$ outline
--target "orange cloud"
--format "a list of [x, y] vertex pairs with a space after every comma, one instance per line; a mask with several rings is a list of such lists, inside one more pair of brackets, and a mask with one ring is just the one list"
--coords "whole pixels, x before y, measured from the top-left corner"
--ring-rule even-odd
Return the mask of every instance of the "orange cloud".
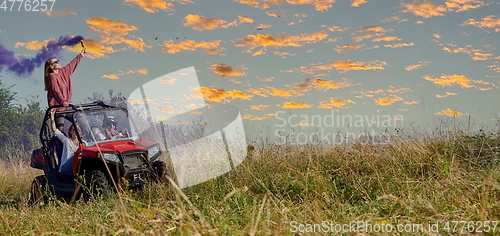
[[300, 84], [295, 84], [294, 87], [298, 89], [300, 91], [306, 91], [310, 88], [308, 87], [313, 87], [317, 90], [321, 90], [326, 91], [332, 89], [337, 89], [351, 86], [355, 85], [359, 85], [359, 82], [358, 84], [354, 84], [350, 82], [345, 79], [344, 78], [342, 82], [338, 82], [327, 80], [325, 80], [317, 78], [313, 80], [314, 79], [311, 79], [307, 78], [304, 83]]
[[304, 18], [308, 16], [307, 14], [299, 13], [291, 13], [281, 10], [275, 10], [271, 11], [264, 12], [269, 16], [275, 17], [277, 18], [279, 17], [286, 20], [288, 22], [287, 25], [292, 25], [303, 22], [303, 18]]
[[16, 42], [14, 46], [15, 48], [23, 47], [29, 50], [39, 50], [46, 46], [50, 41], [54, 41], [56, 39], [47, 39], [49, 40], [39, 41], [31, 41], [26, 43], [20, 42]]
[[[380, 60], [364, 62], [338, 60], [327, 64], [311, 64], [311, 67], [302, 66], [297, 70], [302, 73], [309, 74], [313, 74], [317, 72], [315, 71], [322, 70], [326, 70], [328, 71], [334, 68], [341, 72], [345, 72], [351, 70], [381, 70], [385, 68], [383, 67], [389, 65], [384, 61], [378, 61]], [[287, 71], [279, 71], [282, 72], [296, 72], [293, 70], [289, 70]]]
[[[106, 46], [100, 43], [88, 38], [87, 38], [83, 40], [83, 41], [86, 48], [86, 53], [85, 57], [94, 58], [103, 58], [107, 57], [106, 54], [112, 53], [118, 51], [109, 46]], [[75, 47], [70, 50], [74, 52], [79, 52], [81, 51], [81, 47]]]
[[435, 16], [441, 16], [445, 15], [443, 13], [447, 11], [446, 7], [444, 6], [435, 5], [429, 2], [420, 3], [414, 2], [415, 3], [401, 4], [407, 9], [402, 11], [404, 12], [408, 12], [412, 13], [417, 16], [422, 16], [420, 17], [429, 18]]
[[419, 61], [419, 63], [414, 65], [409, 65], [405, 67], [405, 70], [411, 71], [412, 70], [420, 68], [429, 64], [431, 62], [425, 61]]
[[396, 48], [410, 46], [414, 46], [414, 43], [399, 43], [395, 44], [392, 44], [384, 45], [384, 47]]
[[251, 6], [255, 8], [263, 9], [267, 9], [268, 8], [272, 5], [280, 5], [286, 1], [284, 0], [234, 0], [232, 1], [237, 2], [242, 4], [246, 4]]
[[236, 26], [241, 23], [252, 23], [253, 19], [249, 18], [248, 16], [242, 15], [238, 16], [238, 20], [229, 23], [224, 20], [216, 18], [210, 18], [200, 15], [196, 15], [190, 14], [184, 17], [183, 26], [189, 27], [195, 30], [201, 31], [206, 30], [213, 30], [219, 28], [230, 28], [228, 27]]
[[474, 49], [473, 50], [472, 45], [468, 45], [465, 47], [457, 47], [456, 45], [452, 44], [448, 44], [448, 45], [443, 47], [442, 50], [449, 53], [461, 53], [466, 54], [470, 56], [472, 60], [476, 61], [483, 60], [487, 60], [492, 59], [494, 55], [491, 53], [487, 53], [480, 49]]
[[360, 35], [352, 36], [352, 39], [356, 42], [357, 42], [361, 41], [365, 39], [369, 39], [375, 37], [379, 37], [383, 35], [385, 33], [379, 33], [375, 34], [364, 34]]
[[238, 15], [238, 19], [239, 23], [253, 23], [254, 20], [251, 18], [245, 15]]
[[[366, 26], [356, 30], [352, 33], [352, 38], [356, 43], [365, 39], [369, 39], [375, 37], [379, 37], [383, 36], [386, 32], [392, 31], [393, 30], [382, 28], [384, 27], [377, 26], [371, 25], [373, 26]], [[368, 33], [358, 35], [360, 34], [358, 33], [363, 33], [364, 32], [377, 32], [374, 34], [370, 34]]]
[[178, 79], [167, 76], [159, 81], [161, 82], [159, 83], [170, 85], [174, 85]]
[[354, 7], [358, 7], [362, 4], [367, 3], [367, 1], [365, 0], [351, 0], [351, 5], [349, 6]]
[[446, 92], [446, 95], [442, 95], [436, 94], [436, 97], [439, 98], [445, 98], [445, 97], [458, 95], [458, 93]]
[[137, 26], [126, 24], [120, 21], [113, 21], [103, 18], [97, 17], [95, 18], [90, 18], [86, 20], [86, 23], [90, 25], [89, 28], [90, 29], [97, 32], [101, 34], [100, 42], [106, 44], [115, 44], [124, 43], [128, 45], [128, 46], [137, 50], [144, 51], [144, 47], [150, 47], [145, 44], [141, 38], [137, 38], [137, 40], [134, 40], [123, 37], [127, 36], [130, 31], [138, 30]]
[[346, 100], [332, 99], [328, 101], [320, 101], [320, 106], [319, 104], [318, 108], [323, 109], [331, 109], [336, 107], [337, 108], [343, 108], [349, 103], [355, 103], [355, 102], [349, 99]]
[[124, 0], [125, 3], [131, 3], [135, 4], [141, 8], [143, 10], [147, 12], [152, 13], [158, 12], [158, 10], [169, 11], [173, 11], [173, 3], [164, 1], [162, 0]]
[[258, 76], [257, 75], [257, 79], [264, 82], [269, 82], [275, 79], [275, 77], [271, 77], [262, 79]]
[[212, 30], [214, 29], [223, 27], [224, 24], [227, 23], [225, 20], [214, 18], [208, 18], [203, 16], [197, 15], [193, 15], [189, 14], [184, 18], [183, 25], [199, 31], [208, 30]]
[[308, 123], [303, 121], [299, 123], [296, 123], [296, 125], [301, 126], [320, 126], [318, 124], [310, 123]]
[[434, 34], [432, 35], [434, 39], [431, 41], [438, 42], [440, 41], [438, 40], [442, 38], [442, 35], [435, 33], [437, 34]]
[[277, 17], [275, 18], [283, 16], [286, 13], [283, 11], [266, 11], [265, 14], [272, 17]]
[[475, 26], [481, 28], [496, 28], [495, 30], [496, 32], [500, 32], [500, 19], [496, 19], [494, 15], [490, 15], [482, 18], [482, 21], [477, 21], [473, 19], [470, 19], [466, 21], [461, 25], [463, 26], [470, 25]]
[[401, 19], [401, 17], [399, 16], [391, 16], [391, 17], [383, 19], [383, 20], [380, 21], [386, 23], [390, 22], [394, 22], [399, 23], [404, 22], [409, 20], [407, 19]]
[[316, 11], [323, 11], [327, 10], [332, 7], [333, 7], [331, 4], [335, 3], [335, 0], [287, 0], [288, 3], [294, 5], [298, 5], [309, 4], [313, 5]]
[[486, 66], [489, 68], [499, 73], [500, 73], [500, 61], [498, 62], [496, 62], [496, 63], [489, 66]]
[[170, 114], [174, 113], [176, 114], [181, 112], [177, 111], [176, 111], [174, 107], [170, 105], [165, 105], [167, 106], [155, 106], [155, 109], [157, 109], [165, 113], [170, 113]]
[[250, 109], [255, 110], [263, 110], [268, 107], [270, 107], [270, 105], [252, 105], [251, 104]]
[[336, 48], [333, 49], [339, 53], [345, 53], [349, 50], [356, 50], [360, 49], [363, 45], [357, 44], [345, 44], [341, 46], [336, 45]]
[[346, 72], [344, 71], [355, 70], [381, 70], [386, 69], [383, 67], [389, 65], [384, 61], [379, 61], [363, 62], [338, 60], [336, 61], [331, 63], [327, 65], [319, 66], [316, 67], [319, 69], [329, 69], [334, 68], [339, 71]]
[[444, 12], [458, 12], [465, 11], [478, 8], [480, 7], [487, 6], [491, 4], [484, 1], [478, 0], [446, 0], [443, 5], [435, 5], [427, 1], [425, 1], [422, 3], [415, 2], [410, 4], [402, 4], [406, 9], [402, 12], [408, 12], [412, 13], [417, 16], [420, 16], [425, 18], [429, 18], [435, 16], [444, 16]]
[[[97, 58], [106, 57], [106, 54], [115, 52], [116, 50], [109, 46], [105, 46], [91, 39], [87, 38], [83, 40], [86, 49], [86, 53], [87, 52], [85, 56], [92, 59]], [[16, 42], [14, 46], [17, 48], [23, 47], [29, 50], [40, 50], [47, 45], [50, 41], [56, 40], [54, 39], [47, 39], [49, 40], [37, 41], [31, 41], [26, 43], [22, 42]], [[63, 48], [76, 53], [80, 53], [82, 49], [79, 44], [74, 46], [64, 46]]]
[[129, 31], [133, 31], [138, 29], [136, 26], [127, 24], [120, 21], [112, 21], [105, 18], [95, 17], [97, 18], [90, 18], [86, 20], [86, 23], [90, 25], [89, 28], [90, 29], [99, 33], [107, 35], [114, 35], [123, 36], [127, 35]]
[[420, 103], [420, 101], [404, 101], [403, 103], [407, 105], [411, 105]]
[[174, 43], [173, 39], [168, 41], [165, 41], [164, 44], [165, 48], [162, 50], [166, 53], [174, 54], [183, 51], [195, 51], [199, 49], [204, 49], [207, 53], [212, 54], [221, 54], [220, 50], [225, 49], [220, 47], [221, 40], [217, 40], [209, 42], [202, 41], [198, 42], [197, 42], [193, 40], [186, 40], [178, 43]]
[[348, 27], [347, 27], [343, 28], [345, 27], [335, 26], [330, 26], [332, 27], [328, 27], [326, 28], [330, 31], [337, 32], [344, 32], [348, 30], [350, 28]]
[[232, 76], [245, 76], [246, 74], [246, 73], [238, 71], [233, 70], [232, 67], [226, 64], [214, 64], [208, 69], [210, 69], [215, 73], [223, 77]]
[[220, 51], [221, 50], [213, 49], [205, 49], [204, 51], [209, 54], [218, 55], [226, 55]]
[[[368, 91], [366, 92], [372, 94], [377, 94], [385, 92], [385, 90], [379, 89], [378, 90], [374, 90]], [[367, 94], [365, 93], [361, 92], [363, 93], [361, 94]]]
[[139, 104], [143, 104], [148, 103], [152, 104], [157, 103], [155, 102], [159, 100], [157, 99], [149, 99], [145, 98], [141, 99], [132, 98], [131, 97], [130, 102], [132, 105]]
[[242, 119], [252, 120], [256, 121], [254, 120], [261, 120], [266, 119], [272, 117], [270, 116], [257, 116], [249, 114], [245, 114], [247, 115], [242, 116]]
[[400, 94], [406, 92], [411, 91], [411, 89], [406, 87], [396, 87], [390, 86], [390, 88], [386, 90], [382, 89], [367, 91], [353, 91], [349, 93], [360, 94], [363, 96], [356, 96], [357, 98], [370, 97], [374, 97], [374, 94], [380, 94], [381, 96], [385, 96], [394, 97], [394, 96], [398, 97], [394, 94]]
[[232, 0], [239, 3], [240, 3], [249, 5], [255, 8], [264, 9], [271, 7], [271, 5], [280, 5], [286, 2], [286, 3], [294, 5], [310, 4], [313, 5], [316, 11], [323, 11], [327, 10], [333, 6], [331, 4], [335, 2], [335, 0]]
[[134, 73], [145, 74], [147, 74], [147, 69], [138, 69], [134, 70], [120, 71], [118, 73], [106, 75], [103, 75], [102, 78], [115, 79], [119, 79], [120, 77], [120, 76]]
[[61, 16], [70, 15], [74, 17], [78, 15], [77, 13], [72, 10], [68, 9], [64, 9], [66, 10], [59, 10], [61, 11], [56, 10], [46, 11], [42, 11], [42, 13], [46, 14], [48, 16], [54, 17]]
[[479, 8], [485, 6], [489, 6], [487, 5], [491, 4], [484, 1], [478, 0], [446, 0], [445, 5], [448, 10], [448, 11], [452, 11], [457, 12], [466, 11]]
[[402, 87], [398, 88], [396, 87], [390, 86], [390, 89], [385, 90], [390, 93], [402, 93], [406, 91], [411, 91], [410, 88], [406, 88]]
[[132, 3], [128, 5], [130, 5], [134, 4], [138, 6], [143, 10], [149, 13], [154, 13], [160, 11], [158, 10], [167, 11], [174, 11], [173, 6], [175, 5], [171, 2], [176, 2], [185, 5], [185, 4], [194, 3], [190, 0], [124, 0], [125, 3]]
[[300, 96], [304, 94], [300, 92], [295, 90], [280, 89], [269, 86], [266, 86], [262, 88], [252, 88], [247, 90], [247, 92], [264, 97], [274, 96], [279, 97], [291, 97]]
[[271, 28], [272, 26], [273, 25], [264, 24], [262, 23], [255, 27], [257, 29]]
[[229, 98], [233, 98], [234, 99], [239, 98], [245, 100], [249, 100], [254, 96], [243, 93], [242, 91], [236, 90], [227, 91], [223, 89], [215, 89], [203, 86], [199, 88], [194, 88], [194, 90], [201, 93], [205, 100], [215, 102], [226, 102], [230, 101]]
[[384, 27], [376, 26], [367, 26], [363, 27], [355, 31], [354, 32], [354, 33], [370, 31], [375, 32], [380, 32], [384, 33], [389, 31], [389, 30], [382, 28]]
[[297, 54], [292, 54], [288, 52], [273, 52], [273, 54], [279, 56], [283, 58], [286, 58], [288, 56], [294, 56]]
[[386, 41], [384, 42], [392, 41], [398, 41], [403, 40], [399, 38], [394, 36], [386, 36], [384, 37], [383, 37], [372, 39], [373, 43], [374, 42]]
[[437, 115], [442, 115], [451, 117], [455, 117], [463, 115], [463, 113], [453, 110], [449, 108], [445, 109], [439, 112], [435, 113]]
[[302, 96], [303, 94], [297, 91], [292, 90], [280, 89], [267, 86], [268, 89], [267, 93], [272, 96], [279, 97], [289, 97], [298, 96]]
[[393, 96], [387, 97], [379, 98], [375, 100], [375, 103], [378, 105], [383, 106], [387, 106], [392, 104], [398, 101], [402, 101], [403, 99], [400, 97], [395, 95], [391, 95]]
[[324, 31], [320, 31], [310, 34], [301, 34], [297, 36], [285, 36], [281, 35], [274, 37], [268, 34], [248, 35], [244, 38], [238, 41], [234, 46], [241, 47], [247, 47], [247, 50], [244, 52], [252, 53], [252, 50], [258, 47], [262, 47], [261, 51], [253, 52], [254, 56], [255, 55], [265, 54], [263, 50], [267, 47], [274, 47], [278, 48], [283, 47], [300, 47], [307, 43], [315, 43], [323, 40], [327, 38], [328, 34]]
[[480, 88], [473, 84], [492, 85], [494, 84], [480, 80], [473, 80], [463, 75], [443, 75], [438, 78], [434, 78], [430, 76], [424, 76], [423, 78], [434, 83], [443, 87], [446, 86], [458, 85], [462, 87], [463, 88], [476, 88], [482, 90], [487, 90], [492, 88]]
[[[390, 88], [386, 90], [382, 89], [367, 91], [351, 91], [350, 93], [358, 94], [362, 94], [354, 97], [359, 98], [367, 97], [371, 98], [374, 97], [374, 94], [378, 94], [380, 96], [386, 96], [381, 98], [375, 99], [375, 103], [382, 106], [389, 105], [397, 101], [402, 101], [402, 98], [401, 98], [395, 94], [402, 94], [402, 93], [411, 91], [411, 89], [406, 87], [396, 87], [390, 86]], [[417, 102], [403, 102], [406, 104], [414, 104]]]
[[281, 108], [285, 109], [289, 109], [306, 108], [310, 108], [311, 106], [311, 105], [304, 103], [287, 102], [284, 102], [281, 107]]

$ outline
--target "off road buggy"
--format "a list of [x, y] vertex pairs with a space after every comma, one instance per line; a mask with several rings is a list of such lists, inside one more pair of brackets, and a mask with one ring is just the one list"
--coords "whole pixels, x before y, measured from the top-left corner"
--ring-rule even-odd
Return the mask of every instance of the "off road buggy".
[[[28, 204], [31, 205], [54, 198], [69, 202], [73, 201], [82, 195], [85, 200], [95, 197], [101, 197], [114, 191], [126, 188], [140, 189], [149, 182], [155, 181], [164, 176], [166, 163], [158, 160], [161, 154], [160, 148], [157, 143], [146, 140], [135, 133], [133, 124], [129, 122], [127, 109], [107, 105], [102, 102], [95, 102], [86, 104], [74, 105], [63, 111], [56, 112], [56, 116], [64, 116], [64, 122], [63, 133], [68, 131], [69, 125], [75, 125], [79, 142], [79, 146], [72, 159], [71, 174], [64, 174], [59, 172], [59, 168], [63, 146], [61, 141], [52, 134], [50, 116], [50, 109], [62, 106], [52, 106], [47, 109], [40, 132], [41, 148], [33, 151], [31, 158], [31, 167], [43, 170], [45, 174], [36, 177], [32, 183]], [[100, 133], [105, 133], [103, 122], [109, 121], [110, 117], [119, 130], [127, 129], [128, 135], [110, 140], [99, 140]]]

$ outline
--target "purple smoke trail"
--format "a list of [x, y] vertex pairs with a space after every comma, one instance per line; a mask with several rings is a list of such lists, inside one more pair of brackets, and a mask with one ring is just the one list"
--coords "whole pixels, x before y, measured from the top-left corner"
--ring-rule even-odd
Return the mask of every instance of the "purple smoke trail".
[[51, 41], [37, 53], [35, 57], [31, 58], [20, 58], [19, 60], [14, 57], [14, 52], [7, 50], [4, 46], [0, 44], [0, 73], [5, 65], [10, 71], [21, 77], [26, 77], [32, 74], [35, 68], [39, 67], [49, 58], [54, 56], [58, 56], [63, 46], [72, 46], [80, 43], [83, 38], [82, 36], [61, 36], [58, 41]]

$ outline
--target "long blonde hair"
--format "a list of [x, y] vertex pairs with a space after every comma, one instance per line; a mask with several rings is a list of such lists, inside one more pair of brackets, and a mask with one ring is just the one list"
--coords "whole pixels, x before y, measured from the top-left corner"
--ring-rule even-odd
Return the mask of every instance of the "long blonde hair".
[[49, 80], [49, 75], [52, 71], [50, 67], [52, 59], [54, 59], [57, 57], [52, 57], [48, 59], [47, 59], [45, 63], [44, 70], [44, 79], [45, 91], [48, 91], [50, 81]]

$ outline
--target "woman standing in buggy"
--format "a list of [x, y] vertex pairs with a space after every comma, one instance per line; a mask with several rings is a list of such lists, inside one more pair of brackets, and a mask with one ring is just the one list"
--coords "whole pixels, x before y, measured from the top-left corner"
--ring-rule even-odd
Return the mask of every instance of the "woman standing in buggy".
[[[72, 101], [72, 91], [71, 76], [76, 69], [81, 59], [86, 51], [85, 47], [67, 66], [61, 67], [60, 62], [56, 57], [52, 57], [46, 60], [45, 64], [44, 77], [45, 91], [47, 91], [47, 100], [49, 106], [59, 105], [63, 105], [65, 107], [57, 108], [57, 111], [63, 111]], [[56, 116], [56, 125], [59, 130], [62, 130], [64, 123], [64, 116]]]

